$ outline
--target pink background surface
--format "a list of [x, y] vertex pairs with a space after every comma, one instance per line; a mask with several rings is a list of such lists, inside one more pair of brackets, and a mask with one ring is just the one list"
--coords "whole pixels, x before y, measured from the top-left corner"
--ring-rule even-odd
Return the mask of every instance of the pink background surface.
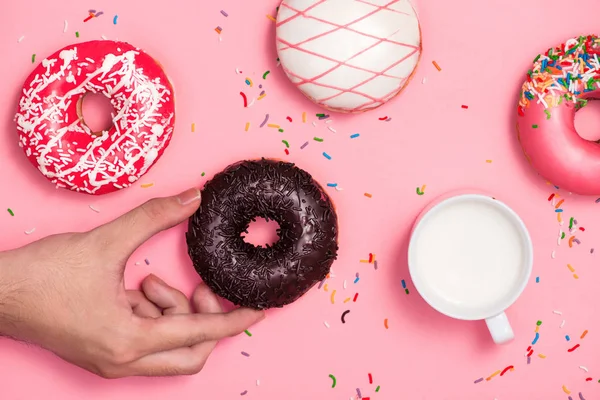
[[[570, 37], [594, 32], [600, 5], [596, 0], [580, 0], [576, 6], [555, 0], [432, 0], [415, 2], [422, 21], [424, 53], [415, 78], [402, 95], [380, 110], [357, 116], [333, 116], [331, 125], [300, 123], [303, 110], [311, 116], [320, 111], [294, 90], [276, 64], [273, 23], [264, 16], [274, 14], [277, 1], [162, 2], [101, 0], [86, 4], [74, 0], [5, 2], [0, 13], [1, 94], [0, 119], [5, 134], [0, 135], [0, 249], [16, 247], [52, 233], [87, 229], [109, 220], [150, 197], [173, 194], [193, 185], [200, 185], [231, 162], [252, 157], [280, 157], [297, 163], [322, 183], [337, 182], [344, 191], [329, 190], [340, 217], [340, 256], [334, 265], [335, 277], [328, 282], [330, 292], [315, 289], [286, 309], [269, 311], [267, 319], [252, 329], [253, 337], [244, 335], [221, 342], [202, 374], [193, 377], [104, 381], [63, 362], [42, 350], [0, 339], [0, 399], [45, 399], [236, 399], [247, 389], [246, 399], [349, 399], [358, 387], [372, 399], [566, 399], [562, 385], [590, 399], [600, 398], [600, 335], [597, 254], [589, 254], [600, 238], [600, 214], [594, 198], [563, 194], [565, 216], [574, 216], [587, 231], [578, 233], [582, 245], [556, 245], [558, 227], [553, 207], [545, 200], [553, 190], [526, 163], [517, 144], [514, 126], [518, 91], [530, 63], [539, 52]], [[102, 34], [141, 46], [162, 63], [175, 84], [177, 100], [177, 125], [172, 144], [158, 164], [140, 183], [156, 183], [151, 189], [137, 187], [99, 198], [56, 190], [30, 166], [18, 146], [12, 118], [20, 86], [32, 69], [31, 55], [36, 52], [38, 60], [69, 43], [100, 38]], [[519, 213], [531, 231], [536, 252], [533, 278], [520, 299], [508, 311], [517, 339], [502, 348], [493, 344], [483, 322], [460, 322], [441, 316], [428, 307], [410, 284], [406, 262], [407, 237], [417, 213], [437, 195], [460, 187], [476, 187], [496, 195]], [[184, 225], [155, 237], [133, 256], [126, 274], [131, 287], [151, 271], [189, 293], [199, 280], [187, 257], [183, 235]], [[260, 92], [243, 84], [246, 76], [265, 85], [267, 97], [244, 110], [239, 91], [244, 90], [252, 99]], [[525, 350], [533, 339], [536, 321], [543, 320], [536, 350], [548, 356], [526, 365]], [[514, 372], [474, 385], [472, 381], [514, 364]], [[286, 131], [258, 127], [266, 112]], [[89, 7], [105, 11], [105, 15], [83, 24]], [[375, 252], [379, 270], [358, 261]], [[565, 264], [574, 265], [581, 279], [573, 279]], [[405, 278], [412, 293], [406, 296], [399, 282]], [[290, 155], [286, 157], [281, 139], [290, 141]], [[427, 185], [424, 196], [416, 196], [415, 187]], [[359, 292], [357, 303], [340, 301]], [[339, 317], [346, 308], [351, 310], [343, 325]], [[580, 341], [582, 347], [570, 354], [567, 349]], [[337, 289], [336, 303], [330, 304], [331, 289]], [[214, 29], [217, 25], [223, 27], [221, 43]], [[337, 387], [332, 389], [329, 374], [337, 376]], [[357, 271], [362, 275], [358, 284], [351, 283]], [[134, 265], [147, 257], [152, 265]], [[69, 20], [68, 33], [63, 33], [63, 20]], [[443, 69], [439, 73], [431, 64], [434, 59]], [[36, 227], [34, 235], [26, 236], [23, 231]], [[586, 328], [590, 332], [583, 341], [578, 338]], [[379, 122], [382, 116], [392, 116], [391, 122]], [[263, 83], [262, 74], [267, 70], [273, 71]], [[368, 383], [367, 373], [373, 373], [374, 385]], [[322, 144], [311, 139], [315, 136], [326, 138]], [[359, 132], [361, 137], [350, 140], [348, 135]], [[245, 122], [251, 122], [250, 132], [244, 132]], [[90, 203], [102, 212], [90, 211]], [[325, 160], [323, 150], [333, 157]]]

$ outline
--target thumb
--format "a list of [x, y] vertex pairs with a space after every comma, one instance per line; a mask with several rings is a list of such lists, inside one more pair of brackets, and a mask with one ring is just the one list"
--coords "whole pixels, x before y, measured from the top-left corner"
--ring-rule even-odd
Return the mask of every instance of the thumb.
[[115, 220], [96, 229], [96, 232], [109, 247], [117, 251], [119, 256], [126, 258], [151, 237], [184, 221], [197, 210], [200, 204], [201, 195], [199, 189], [193, 188], [174, 196], [163, 198], [155, 198], [134, 209]]

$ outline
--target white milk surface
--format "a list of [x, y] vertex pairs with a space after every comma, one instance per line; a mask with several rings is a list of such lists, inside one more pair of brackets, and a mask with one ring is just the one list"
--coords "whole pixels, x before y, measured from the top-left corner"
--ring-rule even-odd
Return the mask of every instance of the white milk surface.
[[414, 239], [414, 252], [411, 258], [411, 271], [418, 276], [421, 286], [419, 290], [423, 296], [435, 303], [448, 303], [449, 311], [455, 313], [479, 313], [485, 310], [494, 308], [513, 294], [519, 288], [526, 266], [524, 256], [523, 236], [517, 224], [506, 211], [486, 202], [471, 200], [462, 200], [435, 209], [422, 220], [418, 234]]

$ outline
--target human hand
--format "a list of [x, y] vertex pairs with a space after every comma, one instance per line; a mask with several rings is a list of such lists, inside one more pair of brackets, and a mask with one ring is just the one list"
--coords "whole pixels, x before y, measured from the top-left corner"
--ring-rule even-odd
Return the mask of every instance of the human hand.
[[200, 206], [200, 191], [192, 189], [177, 196], [152, 200], [107, 224], [85, 233], [71, 233], [51, 236], [19, 249], [0, 253], [0, 334], [39, 345], [53, 352], [65, 360], [106, 378], [116, 378], [135, 375], [148, 376], [194, 374], [200, 371], [218, 340], [241, 333], [251, 325], [264, 318], [264, 312], [241, 308], [224, 314], [217, 298], [205, 284], [199, 285], [192, 296], [192, 306], [184, 294], [150, 274], [143, 282], [141, 291], [125, 290], [123, 274], [127, 260], [135, 250], [152, 236], [185, 220]]

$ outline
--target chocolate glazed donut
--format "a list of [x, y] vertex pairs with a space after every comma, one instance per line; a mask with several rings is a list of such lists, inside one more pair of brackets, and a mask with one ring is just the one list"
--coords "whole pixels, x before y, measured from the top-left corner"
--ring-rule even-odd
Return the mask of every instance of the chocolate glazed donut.
[[[337, 255], [337, 216], [329, 197], [311, 175], [292, 164], [273, 160], [262, 159], [254, 161], [245, 161], [231, 165], [208, 182], [202, 191], [201, 207], [190, 219], [187, 235], [188, 252], [195, 268], [206, 284], [216, 293], [237, 305], [258, 309], [281, 307], [298, 299], [317, 282], [324, 279]], [[275, 220], [279, 225], [279, 240], [271, 246], [255, 246], [244, 241], [241, 234], [246, 231], [251, 221], [257, 217]]]

